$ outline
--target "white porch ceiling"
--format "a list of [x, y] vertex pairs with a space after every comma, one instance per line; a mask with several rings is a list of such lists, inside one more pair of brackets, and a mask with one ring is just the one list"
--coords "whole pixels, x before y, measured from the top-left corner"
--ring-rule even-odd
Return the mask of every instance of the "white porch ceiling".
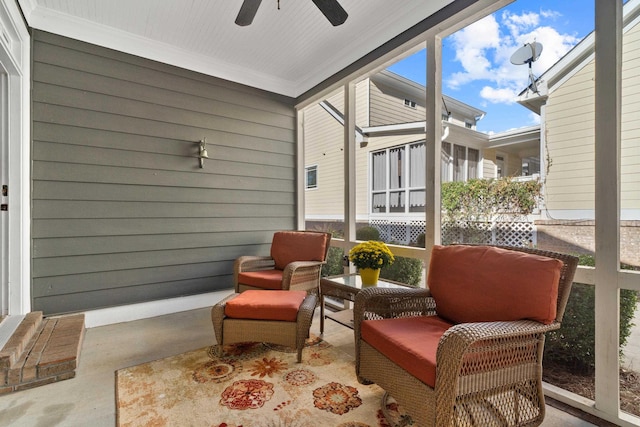
[[31, 27], [162, 62], [293, 97], [298, 96], [452, 2], [454, 0], [338, 0], [350, 16], [343, 25], [334, 28], [310, 0], [280, 0], [280, 10], [277, 9], [277, 0], [264, 0], [251, 26], [245, 27], [236, 26], [234, 22], [243, 0], [18, 0], [27, 21]]

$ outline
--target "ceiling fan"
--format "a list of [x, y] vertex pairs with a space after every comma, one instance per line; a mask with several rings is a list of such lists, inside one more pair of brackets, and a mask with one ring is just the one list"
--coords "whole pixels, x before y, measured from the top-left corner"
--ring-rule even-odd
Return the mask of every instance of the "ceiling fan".
[[[340, 5], [337, 0], [312, 0], [313, 2], [329, 21], [334, 26], [342, 25], [346, 20], [348, 16], [347, 12]], [[251, 24], [257, 12], [262, 0], [244, 0], [236, 19], [235, 23], [240, 26], [246, 26]]]

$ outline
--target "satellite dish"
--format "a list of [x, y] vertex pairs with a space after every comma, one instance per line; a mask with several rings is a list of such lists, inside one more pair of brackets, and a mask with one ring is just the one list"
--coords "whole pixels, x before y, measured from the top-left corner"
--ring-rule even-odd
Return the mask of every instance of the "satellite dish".
[[512, 64], [517, 65], [530, 64], [538, 59], [542, 51], [543, 45], [537, 42], [528, 43], [521, 47], [515, 52], [511, 56], [510, 60]]
[[542, 51], [543, 47], [541, 43], [534, 42], [532, 43], [527, 43], [514, 52], [510, 58], [510, 62], [515, 65], [521, 65], [528, 64], [529, 71], [530, 87], [536, 94], [538, 91], [535, 78], [532, 72], [532, 63], [538, 59]]

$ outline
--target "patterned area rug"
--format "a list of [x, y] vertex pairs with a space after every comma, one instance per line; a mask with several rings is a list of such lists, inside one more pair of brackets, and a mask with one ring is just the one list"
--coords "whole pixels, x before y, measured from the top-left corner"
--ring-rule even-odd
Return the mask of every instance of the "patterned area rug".
[[280, 427], [332, 426], [341, 427], [386, 427], [397, 423], [412, 424], [411, 420], [390, 400], [386, 406], [392, 424], [386, 421], [380, 406], [383, 390], [375, 385], [362, 385], [357, 382], [353, 359], [320, 339], [310, 339], [303, 351], [302, 363], [296, 363], [296, 354], [285, 348], [255, 343], [225, 346], [225, 356], [219, 358], [215, 356], [213, 347], [198, 350], [116, 371], [116, 404], [118, 425], [122, 427], [137, 426]]

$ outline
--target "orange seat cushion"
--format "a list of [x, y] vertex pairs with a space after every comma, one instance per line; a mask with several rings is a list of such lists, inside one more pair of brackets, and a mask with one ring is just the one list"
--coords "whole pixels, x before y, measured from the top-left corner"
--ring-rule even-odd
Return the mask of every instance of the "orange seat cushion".
[[456, 323], [495, 321], [507, 321], [529, 319], [549, 324], [555, 320], [556, 314], [559, 280], [563, 263], [557, 259], [494, 247], [454, 245], [452, 246], [434, 246], [431, 256], [427, 284], [436, 302], [436, 311], [439, 316]]
[[273, 320], [295, 322], [299, 308], [308, 294], [304, 291], [268, 290], [248, 290], [227, 301], [225, 308], [225, 315], [230, 318], [264, 320]]
[[422, 316], [420, 317], [411, 317], [376, 320], [366, 320], [361, 323], [361, 335], [362, 339], [412, 375], [433, 388], [435, 387], [436, 371], [436, 354], [439, 341], [446, 330], [450, 328], [453, 324], [437, 316]]
[[274, 290], [278, 289], [282, 289], [283, 270], [271, 269], [269, 270], [265, 270], [249, 272], [243, 272], [238, 274], [238, 283], [244, 284], [264, 289]]
[[276, 269], [284, 270], [289, 263], [296, 261], [317, 261], [321, 262], [325, 260], [326, 249], [329, 244], [329, 239], [327, 234], [314, 232], [288, 231], [281, 231], [274, 233], [271, 248], [271, 256], [274, 260]]

